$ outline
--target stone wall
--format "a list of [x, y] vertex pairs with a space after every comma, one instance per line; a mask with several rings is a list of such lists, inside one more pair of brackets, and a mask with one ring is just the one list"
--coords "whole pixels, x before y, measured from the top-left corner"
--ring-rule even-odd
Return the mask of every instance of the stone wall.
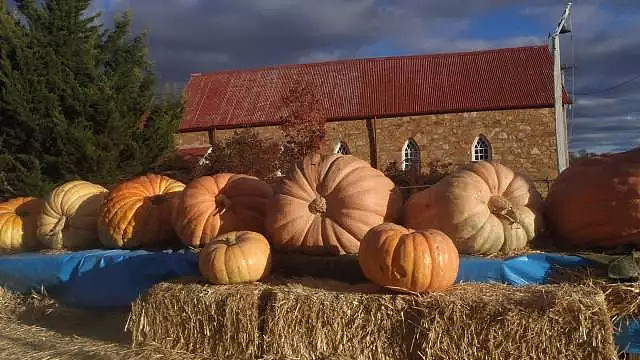
[[[377, 168], [384, 169], [391, 161], [402, 162], [402, 149], [407, 139], [414, 138], [420, 149], [421, 163], [424, 168], [433, 160], [452, 161], [456, 166], [471, 162], [473, 142], [478, 135], [484, 135], [491, 145], [493, 160], [519, 171], [537, 182], [538, 189], [545, 193], [548, 185], [544, 179], [554, 179], [557, 175], [557, 160], [554, 108], [489, 111], [428, 115], [377, 119], [373, 120], [375, 130], [377, 158]], [[370, 141], [365, 120], [327, 122], [327, 138], [322, 150], [332, 153], [340, 141], [347, 144], [352, 154], [370, 162]], [[278, 140], [282, 140], [282, 133], [277, 125], [254, 128], [262, 135]], [[183, 147], [193, 142], [200, 143], [209, 136], [205, 133], [181, 133]], [[223, 140], [234, 132], [233, 128], [214, 131], [215, 140]]]

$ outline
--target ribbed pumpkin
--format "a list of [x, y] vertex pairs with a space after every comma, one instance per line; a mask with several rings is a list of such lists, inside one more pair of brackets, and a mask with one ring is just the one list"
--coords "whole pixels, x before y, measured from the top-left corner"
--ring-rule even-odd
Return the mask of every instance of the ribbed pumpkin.
[[177, 240], [171, 222], [172, 209], [185, 186], [183, 183], [165, 176], [153, 174], [149, 174], [121, 183], [111, 191], [100, 208], [98, 226], [99, 239], [104, 246], [112, 248], [136, 248], [140, 247], [157, 248], [171, 245], [172, 241]]
[[405, 225], [414, 229], [439, 229], [449, 236], [462, 254], [484, 254], [507, 253], [526, 247], [531, 239], [542, 230], [542, 198], [531, 182], [521, 175], [498, 163], [482, 161], [462, 168], [443, 179], [433, 186], [411, 196], [405, 206]]
[[38, 220], [38, 236], [40, 240], [46, 247], [54, 249], [78, 249], [99, 247], [100, 243], [98, 239], [97, 226], [98, 211], [109, 190], [99, 185], [79, 180], [64, 183], [56, 188], [47, 196], [43, 210]]
[[325, 156], [315, 154], [306, 157], [284, 178], [278, 184], [276, 194], [269, 205], [266, 223], [270, 239], [275, 248], [302, 252], [312, 254], [331, 254], [358, 253], [360, 241], [371, 228], [386, 221], [393, 222], [398, 218], [402, 205], [402, 196], [391, 180], [368, 163], [353, 156], [336, 154]]
[[599, 156], [579, 161], [562, 172], [553, 183], [546, 199], [545, 215], [549, 228], [558, 244], [571, 247], [615, 247], [619, 245], [632, 244], [640, 245], [640, 147], [626, 152]]
[[271, 255], [269, 242], [262, 234], [250, 231], [235, 231], [218, 236], [209, 242], [200, 252], [198, 261], [200, 273], [212, 284], [232, 284], [254, 282], [263, 279], [269, 274], [271, 266]]
[[195, 179], [186, 186], [173, 215], [173, 223], [177, 233], [184, 244], [195, 247], [201, 247], [218, 235], [233, 231], [246, 230], [264, 233], [264, 223], [267, 201], [274, 195], [271, 187], [263, 181], [255, 177], [240, 174], [220, 173], [210, 176], [205, 176]]
[[37, 219], [42, 209], [44, 200], [32, 197], [19, 197], [0, 203], [0, 250], [7, 252], [14, 252], [24, 250], [30, 250], [35, 248], [39, 245], [37, 237]]
[[392, 223], [384, 223], [373, 228], [366, 234], [360, 245], [358, 260], [364, 275], [373, 282], [381, 286], [418, 293], [445, 289], [453, 284], [457, 276], [459, 264], [459, 253], [450, 238], [439, 230], [431, 229], [420, 231], [414, 231]]

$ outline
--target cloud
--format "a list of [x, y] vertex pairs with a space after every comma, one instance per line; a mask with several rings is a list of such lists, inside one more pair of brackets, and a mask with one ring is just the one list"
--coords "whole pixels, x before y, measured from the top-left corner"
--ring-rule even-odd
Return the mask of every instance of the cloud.
[[[321, 1], [265, 0], [227, 1], [193, 0], [137, 1], [130, 0], [95, 0], [92, 5], [103, 12], [106, 21], [126, 9], [132, 9], [135, 32], [149, 30], [150, 57], [155, 61], [160, 82], [184, 84], [192, 72], [206, 72], [219, 70], [359, 57], [474, 50], [546, 43], [548, 33], [554, 29], [564, 8], [564, 2], [553, 0], [530, 0], [525, 3], [506, 0], [458, 0], [436, 1], [412, 0], [329, 0]], [[575, 0], [573, 8], [573, 32], [562, 37], [562, 63], [574, 64], [575, 84], [569, 71], [566, 78], [568, 89], [576, 90], [574, 111], [570, 120], [570, 149], [621, 149], [639, 145], [640, 127], [637, 115], [640, 111], [640, 79], [620, 87], [614, 87], [640, 73], [640, 21], [640, 2], [636, 0]], [[478, 19], [483, 19], [482, 27], [494, 29], [491, 34], [476, 31]]]

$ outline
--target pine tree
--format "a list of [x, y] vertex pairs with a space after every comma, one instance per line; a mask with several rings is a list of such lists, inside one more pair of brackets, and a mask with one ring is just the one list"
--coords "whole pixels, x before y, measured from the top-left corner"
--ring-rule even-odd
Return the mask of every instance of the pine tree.
[[[0, 17], [0, 65], [0, 194], [15, 196], [19, 194], [42, 195], [56, 184], [72, 179], [79, 178], [107, 185], [153, 170], [161, 159], [173, 150], [173, 136], [182, 112], [182, 103], [177, 97], [158, 101], [153, 93], [155, 79], [147, 53], [145, 33], [134, 37], [131, 33], [131, 17], [128, 12], [115, 19], [113, 28], [107, 28], [99, 22], [100, 14], [87, 15], [90, 0], [46, 0], [40, 5], [34, 0], [19, 0], [17, 15], [10, 13], [6, 5], [2, 6]], [[5, 43], [6, 38], [14, 39]]]

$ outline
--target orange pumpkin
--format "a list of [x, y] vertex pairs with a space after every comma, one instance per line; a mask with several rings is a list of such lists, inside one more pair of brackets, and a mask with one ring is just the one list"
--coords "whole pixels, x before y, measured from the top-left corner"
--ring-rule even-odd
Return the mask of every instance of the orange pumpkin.
[[171, 224], [171, 215], [173, 207], [185, 185], [180, 182], [162, 175], [148, 174], [122, 183], [112, 190], [105, 199], [99, 211], [98, 226], [99, 239], [104, 246], [114, 248], [162, 247], [170, 244], [176, 237]]
[[0, 250], [8, 252], [12, 252], [24, 250], [30, 250], [38, 247], [37, 228], [37, 220], [43, 207], [44, 201], [33, 197], [19, 197], [0, 203]]
[[264, 233], [265, 206], [268, 200], [273, 194], [272, 188], [261, 180], [255, 177], [239, 174], [221, 173], [210, 176], [204, 176], [196, 179], [186, 186], [173, 215], [173, 222], [175, 230], [184, 244], [195, 247], [201, 247], [218, 235], [233, 231], [246, 230]]
[[271, 256], [269, 243], [262, 234], [250, 231], [235, 231], [218, 236], [210, 242], [200, 251], [198, 262], [200, 273], [212, 284], [232, 284], [254, 282], [263, 279], [269, 274], [271, 266]]
[[79, 180], [67, 182], [55, 188], [46, 198], [44, 208], [38, 220], [38, 237], [45, 246], [52, 249], [60, 249], [64, 248], [71, 249], [94, 248], [100, 245], [98, 238], [97, 227], [98, 211], [108, 191], [102, 186]]
[[459, 263], [459, 254], [451, 239], [445, 234], [438, 230], [430, 229], [422, 231], [409, 230], [401, 226], [390, 223], [384, 223], [373, 228], [366, 234], [360, 245], [358, 260], [364, 275], [373, 282], [383, 287], [419, 293], [444, 289], [452, 285], [457, 277]]
[[405, 206], [405, 225], [414, 229], [439, 229], [449, 236], [461, 253], [474, 254], [494, 254], [500, 252], [506, 253], [525, 248], [534, 237], [542, 231], [542, 198], [533, 185], [525, 177], [498, 163], [481, 161], [462, 168], [441, 180], [435, 185], [411, 196]]
[[563, 171], [553, 183], [546, 199], [545, 214], [546, 220], [555, 240], [559, 245], [573, 247], [614, 247], [627, 244], [640, 244], [640, 147], [626, 152], [599, 156], [579, 161]]
[[277, 186], [276, 194], [268, 207], [266, 225], [272, 243], [276, 248], [303, 252], [311, 254], [332, 254], [357, 253], [362, 238], [373, 227], [387, 221], [393, 222], [399, 217], [402, 204], [402, 196], [391, 180], [368, 163], [353, 156], [336, 154], [325, 156], [315, 154], [304, 158]]

